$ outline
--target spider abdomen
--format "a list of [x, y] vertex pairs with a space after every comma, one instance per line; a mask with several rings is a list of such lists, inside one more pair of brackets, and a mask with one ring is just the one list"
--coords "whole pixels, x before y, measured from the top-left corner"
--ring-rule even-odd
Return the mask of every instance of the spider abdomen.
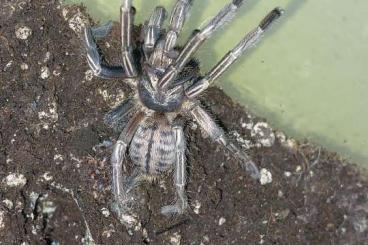
[[139, 167], [144, 173], [154, 175], [170, 170], [175, 161], [175, 135], [172, 127], [164, 116], [163, 116], [158, 119], [149, 118], [139, 126], [131, 142], [129, 152], [132, 162]]

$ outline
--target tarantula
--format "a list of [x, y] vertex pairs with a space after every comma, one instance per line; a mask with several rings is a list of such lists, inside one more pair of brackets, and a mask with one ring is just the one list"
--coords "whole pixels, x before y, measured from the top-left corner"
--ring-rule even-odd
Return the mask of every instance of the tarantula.
[[[112, 170], [112, 190], [114, 197], [114, 210], [120, 218], [128, 212], [132, 198], [132, 191], [141, 181], [157, 177], [170, 169], [174, 169], [174, 181], [176, 189], [177, 199], [174, 204], [162, 207], [161, 212], [166, 215], [183, 213], [187, 207], [187, 198], [185, 192], [186, 179], [185, 138], [183, 132], [183, 123], [187, 117], [195, 120], [206, 133], [215, 141], [223, 145], [236, 157], [240, 158], [242, 164], [254, 179], [259, 179], [259, 172], [255, 164], [249, 156], [228, 140], [224, 132], [201, 106], [197, 98], [204, 91], [236, 61], [246, 50], [254, 45], [273, 22], [281, 16], [283, 11], [279, 8], [273, 9], [260, 23], [257, 27], [246, 35], [210, 72], [203, 76], [199, 75], [197, 62], [193, 62], [193, 55], [212, 34], [233, 17], [244, 1], [240, 0], [233, 0], [222, 8], [218, 14], [214, 17], [200, 30], [195, 31], [183, 48], [177, 48], [177, 40], [187, 17], [192, 0], [177, 0], [171, 13], [169, 26], [167, 32], [162, 28], [166, 15], [166, 10], [162, 7], [156, 7], [149, 19], [143, 26], [141, 38], [136, 43], [132, 43], [133, 13], [132, 0], [123, 0], [121, 6], [121, 46], [122, 62], [121, 66], [109, 66], [101, 59], [95, 39], [105, 37], [111, 30], [111, 22], [101, 27], [86, 27], [84, 31], [84, 42], [87, 52], [87, 59], [90, 67], [96, 76], [103, 78], [119, 78], [133, 85], [136, 90], [136, 94], [124, 101], [104, 117], [107, 123], [116, 127], [121, 127], [122, 131], [114, 147], [111, 158]], [[123, 159], [128, 148], [130, 159], [136, 167], [130, 177], [123, 177], [122, 172]]]

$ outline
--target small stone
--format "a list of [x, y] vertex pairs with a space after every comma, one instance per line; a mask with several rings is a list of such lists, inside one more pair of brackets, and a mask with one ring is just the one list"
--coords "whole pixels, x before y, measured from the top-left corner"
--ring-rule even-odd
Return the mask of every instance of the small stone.
[[271, 183], [272, 181], [272, 175], [270, 171], [264, 168], [262, 168], [260, 172], [261, 178], [260, 176], [260, 181], [261, 185], [265, 185]]
[[29, 39], [27, 38], [32, 34], [32, 30], [28, 27], [26, 26], [22, 26], [17, 29], [16, 29], [15, 33], [17, 38], [23, 40]]
[[21, 70], [28, 70], [29, 67], [28, 66], [26, 63], [22, 63], [20, 66]]
[[65, 20], [68, 20], [67, 16], [69, 12], [70, 11], [66, 8], [63, 8], [62, 10], [62, 14]]
[[45, 54], [43, 61], [45, 63], [50, 59], [51, 55], [51, 54], [48, 50]]
[[5, 71], [9, 69], [13, 64], [14, 62], [13, 61], [9, 61], [5, 66], [3, 70]]
[[295, 139], [287, 139], [283, 144], [283, 146], [292, 151], [295, 151], [297, 148], [297, 143]]
[[43, 79], [47, 79], [51, 74], [49, 68], [45, 66], [44, 66], [42, 67], [41, 68], [41, 72], [40, 77]]
[[201, 203], [197, 200], [195, 200], [194, 204], [194, 208], [193, 209], [194, 213], [199, 214], [199, 211], [201, 207]]
[[22, 187], [26, 184], [27, 180], [23, 174], [11, 173], [3, 179], [3, 183], [9, 187]]
[[106, 208], [102, 208], [101, 211], [102, 213], [106, 218], [110, 216], [110, 211]]
[[275, 134], [275, 135], [277, 139], [281, 144], [285, 143], [286, 139], [286, 137], [284, 133], [280, 131], [277, 131]]
[[227, 220], [223, 217], [221, 217], [218, 222], [219, 227], [220, 226], [223, 225], [226, 221]]
[[56, 209], [56, 205], [51, 201], [47, 201], [46, 200], [42, 201], [42, 212], [43, 214], [47, 214], [48, 217], [52, 217], [52, 216]]
[[190, 126], [191, 130], [195, 131], [196, 129], [197, 131], [198, 125], [198, 124], [194, 122], [191, 122]]
[[55, 160], [53, 161], [60, 162], [64, 160], [64, 159], [62, 155], [60, 154], [55, 154], [53, 159]]
[[292, 173], [288, 171], [285, 171], [284, 174], [285, 177], [290, 177]]
[[5, 212], [0, 210], [0, 230], [1, 230], [5, 228], [5, 220], [4, 222], [5, 218]]
[[181, 235], [177, 232], [175, 232], [170, 238], [170, 243], [173, 245], [180, 245], [181, 243]]
[[77, 13], [69, 19], [68, 23], [70, 28], [75, 32], [78, 34], [82, 33], [82, 31], [85, 27], [88, 22], [88, 20], [79, 10], [78, 13]]
[[45, 172], [42, 176], [42, 177], [45, 181], [49, 181], [53, 180], [53, 176], [51, 176], [50, 172]]
[[123, 215], [121, 215], [121, 219], [122, 223], [126, 224], [130, 227], [132, 227], [135, 223], [136, 225], [138, 221], [137, 220], [134, 216], [125, 214]]
[[282, 190], [278, 190], [278, 196], [279, 198], [283, 197], [284, 194]]
[[255, 138], [259, 144], [260, 143], [262, 146], [266, 147], [270, 147], [274, 144], [275, 140], [275, 136], [271, 127], [265, 122], [257, 122], [253, 127], [251, 131], [251, 136]]
[[87, 81], [91, 81], [93, 79], [94, 75], [93, 71], [91, 70], [87, 70], [85, 73], [85, 80]]
[[8, 209], [12, 209], [14, 205], [12, 201], [8, 199], [6, 199], [2, 201], [4, 204]]

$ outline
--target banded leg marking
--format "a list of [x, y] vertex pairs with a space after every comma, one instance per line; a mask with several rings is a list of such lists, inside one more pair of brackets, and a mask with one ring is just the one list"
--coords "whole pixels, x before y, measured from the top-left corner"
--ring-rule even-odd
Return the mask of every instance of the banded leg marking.
[[241, 164], [250, 175], [254, 179], [260, 179], [260, 174], [258, 168], [249, 155], [242, 151], [234, 144], [229, 141], [226, 136], [224, 131], [220, 128], [210, 116], [207, 112], [198, 105], [193, 107], [193, 108], [190, 112], [193, 117], [201, 127], [212, 139], [218, 143], [222, 144], [224, 146], [232, 153], [243, 162]]
[[193, 55], [205, 41], [211, 37], [213, 33], [217, 30], [224, 24], [228, 21], [232, 19], [236, 12], [242, 4], [244, 0], [234, 0], [228, 4], [214, 17], [207, 24], [204, 28], [196, 33], [186, 44], [175, 61], [167, 70], [163, 76], [159, 81], [158, 84], [161, 89], [166, 89], [183, 68]]
[[283, 10], [279, 8], [275, 8], [264, 18], [256, 28], [247, 34], [245, 36], [232, 50], [225, 55], [222, 59], [205, 77], [201, 79], [196, 82], [185, 91], [187, 97], [191, 99], [199, 95], [205, 90], [234, 63], [236, 60], [250, 48], [254, 46], [262, 37], [264, 32], [269, 28], [271, 24], [275, 22], [282, 14]]
[[122, 4], [120, 9], [121, 11], [120, 17], [121, 23], [121, 39], [122, 61], [122, 65], [125, 70], [128, 77], [133, 77], [137, 76], [136, 65], [134, 64], [134, 60], [132, 54], [133, 49], [132, 44], [132, 39], [133, 17], [132, 11], [131, 0], [122, 0]]
[[165, 215], [178, 214], [182, 214], [186, 209], [188, 205], [187, 202], [187, 197], [185, 192], [186, 178], [186, 170], [185, 147], [185, 138], [183, 132], [183, 128], [180, 126], [174, 126], [174, 130], [176, 138], [176, 157], [174, 175], [174, 182], [176, 190], [177, 198], [175, 204], [162, 207], [160, 212]]

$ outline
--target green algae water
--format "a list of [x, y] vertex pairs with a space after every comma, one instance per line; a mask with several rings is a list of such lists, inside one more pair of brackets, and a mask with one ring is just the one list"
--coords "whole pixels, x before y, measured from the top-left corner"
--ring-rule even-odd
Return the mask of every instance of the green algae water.
[[[201, 60], [202, 71], [207, 71], [250, 30], [272, 9], [277, 6], [283, 7], [286, 12], [284, 17], [276, 24], [257, 47], [244, 56], [223, 76], [216, 83], [241, 104], [245, 105], [258, 115], [266, 118], [272, 125], [299, 139], [305, 138], [343, 154], [347, 158], [363, 166], [368, 167], [368, 54], [368, 26], [365, 21], [368, 14], [368, 0], [347, 1], [337, 0], [249, 0], [242, 8], [236, 18], [206, 43], [196, 55]], [[195, 0], [188, 20], [181, 36], [181, 44], [185, 42], [193, 29], [200, 27], [229, 1], [225, 0]], [[87, 6], [92, 16], [102, 21], [119, 19], [120, 0], [88, 0], [82, 1], [70, 0], [66, 3], [82, 3]], [[135, 21], [141, 23], [148, 18], [155, 5], [161, 5], [170, 10], [175, 0], [134, 0], [134, 5], [137, 10]]]

